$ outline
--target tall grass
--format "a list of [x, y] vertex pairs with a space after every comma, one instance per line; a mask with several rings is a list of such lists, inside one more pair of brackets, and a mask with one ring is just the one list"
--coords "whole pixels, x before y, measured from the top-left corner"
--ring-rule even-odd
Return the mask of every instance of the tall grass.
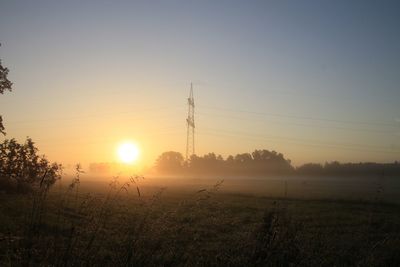
[[[173, 201], [169, 200], [164, 188], [150, 193], [142, 189], [143, 176], [131, 176], [126, 181], [117, 176], [113, 178], [104, 194], [85, 193], [80, 187], [81, 177], [84, 173], [78, 164], [72, 182], [59, 192], [51, 191], [44, 181], [30, 198], [26, 206], [25, 216], [19, 223], [22, 228], [0, 236], [0, 247], [4, 252], [0, 254], [0, 265], [5, 266], [283, 266], [382, 266], [400, 263], [396, 248], [400, 245], [400, 218], [394, 213], [382, 215], [384, 211], [399, 211], [397, 207], [380, 206], [380, 213], [376, 212], [373, 216], [387, 218], [379, 227], [371, 228], [368, 223], [368, 208], [354, 203], [327, 203], [284, 199], [278, 200], [225, 195], [220, 192], [223, 180]], [[352, 213], [361, 208], [366, 209], [355, 217]], [[355, 208], [349, 212], [345, 210]]]

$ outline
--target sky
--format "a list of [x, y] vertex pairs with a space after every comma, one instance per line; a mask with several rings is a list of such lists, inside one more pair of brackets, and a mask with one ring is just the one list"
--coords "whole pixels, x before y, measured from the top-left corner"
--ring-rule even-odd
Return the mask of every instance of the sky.
[[126, 1], [39, 1], [0, 0], [0, 56], [3, 65], [10, 69], [9, 78], [14, 84], [12, 92], [0, 96], [0, 107], [7, 133], [6, 138], [16, 138], [22, 142], [29, 135], [48, 159], [66, 164], [119, 161], [116, 155], [118, 145], [126, 140], [134, 141], [141, 149], [140, 164], [149, 167], [164, 150], [185, 153], [187, 102], [191, 81], [194, 89], [196, 134], [196, 154], [201, 155], [212, 152], [226, 156], [260, 149], [277, 150], [297, 166], [306, 162], [351, 161], [393, 162], [400, 159], [400, 15], [400, 3], [396, 1]]

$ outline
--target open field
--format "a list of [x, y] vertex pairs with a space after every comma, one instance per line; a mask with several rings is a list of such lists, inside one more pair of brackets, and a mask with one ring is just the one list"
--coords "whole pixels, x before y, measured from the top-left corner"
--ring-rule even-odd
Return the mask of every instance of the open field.
[[[329, 200], [346, 200], [366, 202], [374, 202], [378, 201], [396, 204], [400, 204], [400, 177], [396, 176], [388, 176], [373, 175], [369, 176], [352, 176], [346, 177], [320, 176], [277, 176], [261, 178], [259, 177], [241, 177], [243, 178], [217, 176], [212, 178], [208, 177], [147, 177], [139, 182], [142, 190], [151, 192], [152, 190], [167, 189], [166, 193], [170, 191], [182, 193], [185, 192], [189, 194], [198, 190], [209, 187], [222, 180], [223, 182], [218, 192], [227, 193], [242, 194], [252, 196], [277, 198]], [[81, 188], [84, 190], [101, 192], [107, 189], [110, 182], [110, 177], [105, 177], [99, 178], [95, 176], [88, 175], [81, 178]], [[123, 177], [119, 180], [123, 183]], [[68, 180], [63, 183], [67, 184]]]
[[[69, 188], [65, 180], [63, 185], [57, 185], [50, 191], [27, 196], [2, 194], [0, 210], [0, 261], [2, 266], [36, 265], [57, 266], [218, 266], [366, 266], [394, 266], [400, 264], [399, 250], [400, 242], [400, 206], [382, 201], [384, 193], [372, 191], [370, 198], [376, 201], [357, 201], [358, 197], [346, 199], [341, 195], [333, 196], [331, 180], [288, 181], [286, 192], [281, 180], [227, 180], [221, 183], [214, 179], [193, 179], [189, 180], [157, 178], [136, 179], [126, 183], [121, 180], [110, 183], [89, 181], [84, 179]], [[300, 185], [296, 192], [295, 184], [311, 187], [328, 182], [331, 194], [317, 200], [317, 194], [323, 194], [324, 186], [313, 195], [300, 195]], [[344, 177], [341, 184], [346, 184]]]

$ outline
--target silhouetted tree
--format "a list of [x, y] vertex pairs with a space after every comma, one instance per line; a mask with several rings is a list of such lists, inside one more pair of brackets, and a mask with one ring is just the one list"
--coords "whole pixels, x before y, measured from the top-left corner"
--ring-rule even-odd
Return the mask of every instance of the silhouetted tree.
[[397, 162], [391, 163], [375, 163], [371, 162], [359, 163], [341, 163], [337, 161], [327, 162], [322, 166], [321, 164], [309, 163], [303, 165], [297, 168], [296, 171], [298, 174], [307, 175], [335, 175], [339, 176], [360, 175], [376, 175], [380, 176], [384, 174], [389, 175], [396, 175], [400, 174], [400, 166]]
[[340, 163], [336, 161], [330, 162], [324, 165], [313, 163], [308, 163], [296, 168], [293, 167], [290, 160], [285, 158], [283, 154], [275, 151], [264, 150], [256, 150], [251, 153], [241, 153], [234, 156], [230, 155], [224, 160], [222, 156], [214, 153], [208, 153], [203, 156], [193, 155], [190, 157], [189, 161], [185, 162], [182, 155], [177, 152], [166, 152], [161, 155], [156, 163], [157, 169], [162, 172], [177, 173], [186, 173], [215, 175], [250, 176], [255, 175], [257, 176], [290, 174], [313, 175], [338, 175], [342, 176], [349, 175], [383, 175], [381, 174], [389, 175], [400, 174], [400, 165], [398, 162], [381, 164], [379, 163]]
[[164, 172], [173, 172], [177, 173], [182, 172], [199, 174], [222, 175], [258, 175], [281, 174], [288, 174], [293, 173], [294, 169], [291, 164], [290, 160], [286, 160], [282, 154], [275, 151], [270, 151], [263, 149], [265, 150], [256, 150], [252, 153], [243, 153], [232, 156], [233, 155], [228, 156], [226, 160], [220, 155], [213, 153], [204, 154], [204, 156], [192, 155], [188, 161], [184, 161], [182, 155], [177, 152], [164, 152], [159, 158], [156, 163], [157, 170]]
[[237, 154], [234, 158], [235, 165], [236, 164], [247, 164], [251, 162], [252, 162], [253, 159], [250, 153], [244, 153], [240, 154]]
[[0, 144], [0, 183], [2, 188], [8, 190], [12, 190], [21, 192], [25, 191], [29, 191], [39, 186], [44, 186], [49, 187], [54, 184], [57, 180], [61, 178], [61, 174], [62, 168], [60, 164], [55, 163], [51, 163], [42, 155], [37, 154], [38, 150], [35, 146], [33, 141], [28, 137], [24, 144], [18, 143], [15, 139], [7, 140], [7, 139]]
[[[19, 144], [15, 139], [5, 140], [0, 145], [0, 184], [3, 189], [14, 189], [19, 191], [24, 190], [31, 190], [38, 186], [45, 186], [48, 188], [61, 178], [62, 165], [55, 163], [51, 163], [43, 156], [37, 154], [38, 150], [31, 139], [29, 137], [24, 144]], [[0, 94], [2, 94], [6, 91], [12, 91], [12, 84], [8, 78], [9, 69], [3, 66], [0, 58]], [[0, 118], [0, 133], [5, 134], [5, 130], [1, 115]]]
[[315, 175], [319, 175], [323, 174], [324, 170], [324, 168], [321, 164], [311, 163], [307, 163], [297, 168], [296, 170], [298, 174]]
[[161, 154], [156, 161], [156, 169], [161, 172], [168, 173], [178, 173], [182, 171], [183, 167], [184, 159], [181, 153], [172, 151], [168, 151]]
[[231, 155], [229, 155], [226, 160], [226, 161], [228, 164], [232, 164], [234, 161], [234, 157]]
[[218, 155], [218, 156], [214, 153], [209, 153], [201, 157], [200, 157], [196, 155], [192, 155], [188, 164], [189, 169], [191, 172], [202, 173], [210, 173], [217, 174], [223, 171], [224, 169], [224, 163], [225, 163], [221, 155]]
[[[12, 83], [8, 80], [7, 76], [9, 71], [8, 68], [2, 66], [1, 59], [0, 60], [0, 94], [3, 94], [6, 90], [11, 91], [12, 89]], [[5, 134], [5, 129], [3, 123], [2, 117], [0, 114], [0, 134], [1, 132], [4, 136]], [[1, 47], [1, 43], [0, 45]]]
[[275, 151], [270, 151], [265, 149], [263, 150], [256, 150], [252, 153], [253, 163], [252, 169], [256, 173], [260, 174], [281, 173], [287, 173], [293, 170], [290, 160], [286, 160], [282, 154]]

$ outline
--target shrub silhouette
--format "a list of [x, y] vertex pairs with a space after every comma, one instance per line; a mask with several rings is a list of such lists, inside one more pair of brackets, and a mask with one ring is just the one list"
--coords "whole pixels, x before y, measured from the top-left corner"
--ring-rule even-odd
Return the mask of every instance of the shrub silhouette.
[[[12, 89], [12, 83], [8, 80], [7, 76], [9, 71], [8, 68], [4, 67], [3, 66], [0, 59], [0, 94], [3, 94], [5, 90], [6, 91], [11, 91]], [[4, 135], [5, 135], [5, 129], [3, 125], [2, 117], [0, 115], [0, 133]], [[1, 47], [1, 43], [0, 45]]]
[[0, 183], [3, 190], [17, 192], [27, 192], [33, 190], [39, 186], [44, 186], [49, 187], [54, 184], [57, 180], [61, 178], [62, 165], [55, 163], [51, 163], [42, 155], [37, 154], [38, 150], [31, 139], [28, 137], [24, 144], [18, 143], [15, 139], [5, 140], [0, 145]]

